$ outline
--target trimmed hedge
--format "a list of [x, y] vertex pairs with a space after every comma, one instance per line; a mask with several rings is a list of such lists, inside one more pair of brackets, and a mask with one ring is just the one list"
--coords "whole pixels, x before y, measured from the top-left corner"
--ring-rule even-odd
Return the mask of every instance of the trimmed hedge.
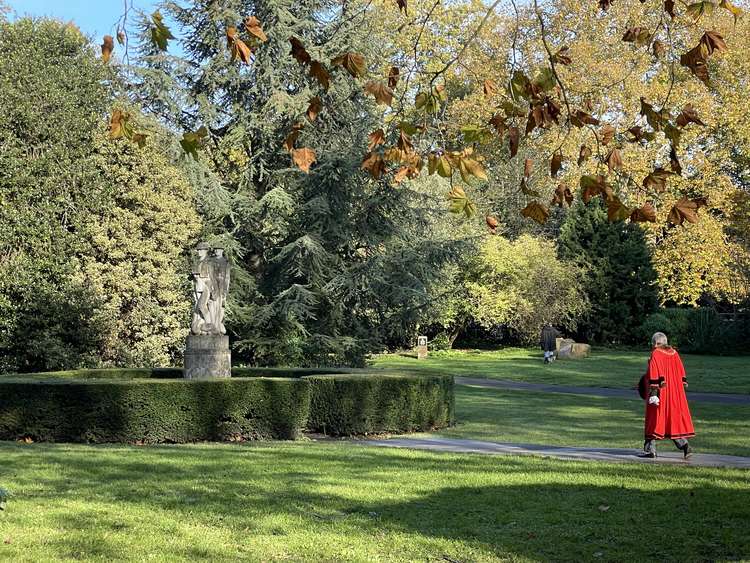
[[[107, 442], [133, 442], [144, 443], [270, 439], [295, 439], [305, 430], [339, 436], [364, 434], [424, 431], [454, 424], [454, 385], [452, 376], [418, 376], [361, 372], [356, 374], [301, 368], [234, 368], [232, 379], [182, 380], [180, 368], [148, 369], [81, 370], [8, 376], [0, 376], [0, 439], [20, 439], [28, 437], [36, 441]], [[236, 377], [241, 374], [266, 377]]]
[[36, 441], [177, 443], [206, 440], [294, 439], [299, 436], [308, 419], [310, 400], [310, 385], [301, 380], [256, 378], [251, 379], [95, 381], [24, 381], [14, 378], [0, 382], [0, 439], [18, 439], [29, 437]]
[[360, 375], [332, 376], [306, 376], [312, 387], [310, 416], [307, 429], [332, 435], [348, 435], [378, 433], [393, 433], [425, 431], [452, 425], [455, 421], [454, 383], [453, 376]]

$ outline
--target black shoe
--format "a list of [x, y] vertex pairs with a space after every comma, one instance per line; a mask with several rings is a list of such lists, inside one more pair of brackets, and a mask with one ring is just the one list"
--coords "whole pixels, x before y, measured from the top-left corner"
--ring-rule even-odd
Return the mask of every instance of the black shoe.
[[684, 459], [686, 459], [690, 458], [693, 454], [692, 448], [691, 448], [689, 444], [686, 444], [682, 449], [683, 451]]
[[639, 456], [637, 457], [646, 458], [656, 458], [657, 456], [656, 452], [654, 451], [647, 451], [637, 455]]

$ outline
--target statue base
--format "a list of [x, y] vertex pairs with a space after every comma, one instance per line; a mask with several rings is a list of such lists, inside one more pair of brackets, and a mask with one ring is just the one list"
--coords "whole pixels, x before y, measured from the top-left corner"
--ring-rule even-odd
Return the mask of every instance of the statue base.
[[183, 377], [188, 379], [221, 378], [231, 377], [231, 355], [229, 347], [229, 337], [225, 335], [191, 335], [187, 337], [184, 361]]

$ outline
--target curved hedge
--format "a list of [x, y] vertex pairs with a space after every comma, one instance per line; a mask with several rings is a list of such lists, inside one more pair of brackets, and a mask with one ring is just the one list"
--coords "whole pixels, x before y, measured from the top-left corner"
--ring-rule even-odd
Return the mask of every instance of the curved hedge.
[[82, 370], [0, 377], [0, 439], [30, 438], [36, 441], [131, 442], [144, 443], [270, 439], [296, 439], [304, 430], [338, 436], [434, 429], [454, 424], [453, 377], [363, 373], [333, 373], [329, 370], [281, 368], [235, 368], [231, 379], [199, 380], [175, 379], [180, 369], [166, 368], [157, 370], [143, 369]]

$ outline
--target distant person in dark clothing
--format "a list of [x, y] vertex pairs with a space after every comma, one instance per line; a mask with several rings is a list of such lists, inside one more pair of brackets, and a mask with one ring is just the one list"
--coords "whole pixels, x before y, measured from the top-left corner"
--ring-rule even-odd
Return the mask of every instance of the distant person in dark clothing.
[[556, 348], [556, 340], [561, 334], [558, 330], [553, 327], [550, 323], [546, 323], [542, 329], [541, 333], [540, 344], [544, 354], [544, 363], [547, 364], [554, 360]]

